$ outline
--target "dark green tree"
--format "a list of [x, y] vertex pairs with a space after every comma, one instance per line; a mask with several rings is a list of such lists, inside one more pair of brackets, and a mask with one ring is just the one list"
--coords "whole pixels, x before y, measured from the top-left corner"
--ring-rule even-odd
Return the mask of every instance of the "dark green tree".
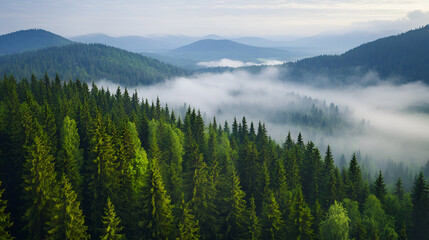
[[189, 207], [189, 203], [185, 203], [184, 201], [184, 197], [182, 195], [182, 200], [179, 206], [179, 213], [178, 222], [179, 220], [178, 226], [179, 236], [175, 239], [180, 240], [196, 240], [200, 239], [198, 221], [195, 220], [195, 216], [192, 214], [192, 210]]
[[256, 214], [256, 207], [255, 202], [253, 196], [252, 196], [249, 201], [250, 203], [249, 212], [249, 216], [247, 225], [248, 229], [248, 232], [246, 236], [246, 239], [255, 240], [260, 239], [261, 231], [261, 227], [260, 225], [258, 216]]
[[385, 196], [387, 192], [386, 187], [384, 183], [383, 176], [381, 172], [380, 170], [378, 177], [374, 183], [373, 188], [374, 195], [383, 203], [384, 201]]
[[244, 200], [245, 192], [241, 189], [239, 176], [238, 178], [236, 171], [233, 171], [231, 181], [232, 179], [232, 186], [231, 190], [229, 194], [228, 204], [230, 209], [228, 214], [226, 218], [227, 230], [225, 234], [227, 239], [241, 239], [246, 232], [246, 220], [248, 216], [246, 206], [246, 201]]
[[[0, 189], [0, 235], [2, 239], [6, 240], [10, 240], [14, 239], [11, 235], [9, 231], [10, 227], [12, 227], [13, 223], [12, 223], [10, 218], [10, 214], [6, 212], [7, 202], [7, 200], [3, 200], [3, 194], [5, 190], [4, 189]], [[1, 181], [0, 184], [1, 186]]]
[[313, 239], [313, 230], [311, 227], [313, 219], [310, 208], [307, 205], [304, 200], [304, 197], [301, 190], [299, 188], [294, 192], [294, 197], [291, 204], [288, 222], [287, 226], [288, 230], [288, 236], [289, 236], [295, 239]]
[[273, 239], [271, 240], [280, 239], [284, 239], [284, 222], [282, 218], [282, 214], [279, 206], [275, 198], [274, 194], [271, 193], [267, 196], [269, 201], [265, 203], [263, 212], [264, 216], [262, 222], [263, 220], [262, 235], [262, 239]]
[[426, 181], [422, 172], [421, 171], [415, 180], [411, 195], [413, 207], [412, 212], [412, 216], [414, 224], [412, 231], [412, 239], [428, 239], [429, 237], [429, 192], [428, 185]]

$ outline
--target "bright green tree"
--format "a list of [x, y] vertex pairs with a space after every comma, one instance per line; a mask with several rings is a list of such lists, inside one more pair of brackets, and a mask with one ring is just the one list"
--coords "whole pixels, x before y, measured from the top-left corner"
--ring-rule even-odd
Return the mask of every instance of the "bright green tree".
[[260, 239], [261, 231], [261, 227], [260, 225], [258, 216], [256, 214], [256, 207], [255, 202], [253, 196], [252, 196], [249, 201], [250, 203], [249, 213], [248, 224], [247, 223], [248, 228], [247, 239], [254, 240]]
[[287, 226], [288, 232], [292, 238], [299, 239], [313, 239], [313, 230], [311, 227], [313, 219], [310, 208], [306, 204], [301, 190], [299, 188], [294, 192], [294, 197], [291, 203], [289, 217]]
[[263, 215], [263, 219], [262, 238], [265, 239], [273, 239], [271, 240], [279, 239], [283, 239], [284, 235], [284, 222], [282, 218], [282, 214], [279, 206], [275, 198], [274, 194], [270, 193], [267, 197], [268, 202], [264, 203]]
[[83, 163], [83, 152], [79, 147], [80, 141], [75, 121], [66, 116], [63, 121], [63, 126], [61, 130], [61, 135], [60, 139], [61, 145], [60, 151], [56, 167], [60, 172], [65, 174], [69, 180], [73, 188], [76, 193], [81, 194], [82, 186], [82, 178], [80, 172], [81, 167]]
[[342, 204], [335, 201], [333, 205], [329, 208], [326, 219], [320, 223], [321, 239], [330, 240], [349, 240], [349, 224], [350, 220], [347, 214], [347, 212], [342, 206]]
[[24, 182], [25, 198], [28, 202], [28, 207], [24, 214], [24, 218], [27, 223], [25, 228], [27, 231], [29, 237], [33, 239], [41, 239], [46, 238], [47, 233], [45, 230], [47, 221], [50, 219], [55, 199], [56, 178], [56, 174], [54, 170], [54, 159], [50, 153], [50, 149], [45, 135], [41, 130], [35, 137], [33, 143], [26, 148], [27, 152], [26, 161], [24, 168]]
[[87, 232], [87, 228], [84, 224], [84, 217], [80, 208], [80, 203], [77, 199], [77, 194], [74, 192], [71, 184], [68, 180], [65, 174], [63, 174], [60, 184], [56, 201], [54, 207], [53, 215], [48, 223], [49, 228], [48, 233], [49, 234], [48, 239], [88, 239], [90, 238]]
[[200, 239], [198, 221], [195, 220], [195, 216], [192, 214], [192, 210], [189, 207], [189, 202], [187, 205], [184, 201], [184, 197], [182, 195], [182, 200], [179, 206], [179, 215], [178, 219], [179, 223], [178, 222], [179, 237], [175, 238], [178, 240], [196, 240]]
[[109, 197], [108, 196], [107, 201], [104, 210], [104, 214], [102, 217], [102, 222], [103, 226], [102, 233], [100, 237], [101, 240], [125, 240], [125, 236], [120, 232], [124, 229], [120, 225], [121, 219], [116, 215], [115, 208]]

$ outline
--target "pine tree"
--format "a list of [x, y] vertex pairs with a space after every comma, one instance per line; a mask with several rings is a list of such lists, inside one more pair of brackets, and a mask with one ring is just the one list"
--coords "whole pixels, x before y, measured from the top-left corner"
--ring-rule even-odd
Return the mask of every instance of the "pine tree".
[[161, 170], [158, 161], [158, 153], [156, 139], [154, 136], [150, 142], [152, 154], [150, 161], [146, 179], [145, 202], [146, 216], [148, 221], [146, 226], [149, 232], [148, 237], [152, 237], [154, 239], [167, 239], [171, 236], [173, 228], [173, 220], [171, 200], [165, 188], [161, 173]]
[[402, 185], [402, 181], [401, 178], [398, 178], [397, 182], [395, 184], [395, 190], [394, 194], [398, 197], [399, 200], [402, 200], [404, 196], [404, 190]]
[[252, 196], [249, 201], [250, 203], [249, 216], [247, 225], [248, 227], [248, 232], [246, 238], [246, 239], [255, 240], [260, 239], [261, 231], [261, 227], [260, 225], [258, 216], [256, 214], [256, 207], [255, 202], [253, 196]]
[[246, 201], [244, 200], [245, 192], [241, 190], [240, 181], [235, 169], [232, 174], [232, 186], [231, 191], [229, 194], [229, 198], [228, 205], [230, 205], [230, 209], [228, 214], [226, 218], [227, 230], [225, 234], [227, 239], [240, 239], [245, 234], [246, 230], [246, 215], [247, 217]]
[[80, 174], [80, 170], [83, 163], [83, 158], [82, 151], [79, 147], [80, 141], [79, 136], [77, 131], [76, 122], [68, 117], [64, 117], [63, 126], [61, 130], [61, 147], [59, 156], [56, 167], [60, 172], [65, 174], [69, 180], [73, 188], [76, 193], [81, 194], [82, 188], [82, 178]]
[[383, 176], [381, 172], [380, 170], [378, 177], [374, 183], [374, 194], [383, 204], [385, 196], [387, 192], [386, 187], [384, 183]]
[[48, 239], [90, 239], [89, 235], [87, 233], [87, 228], [84, 224], [84, 217], [80, 208], [80, 203], [77, 199], [77, 194], [73, 190], [72, 186], [65, 174], [63, 174], [58, 191], [58, 195], [54, 206], [54, 210], [50, 220], [48, 223], [49, 228], [48, 233], [49, 234]]
[[291, 205], [288, 222], [288, 230], [289, 236], [295, 239], [313, 239], [313, 230], [311, 227], [313, 219], [310, 209], [305, 202], [303, 195], [299, 187], [295, 192]]
[[264, 208], [263, 214], [264, 214], [263, 222], [262, 237], [264, 239], [273, 239], [271, 240], [279, 239], [283, 239], [284, 235], [284, 222], [281, 217], [282, 215], [280, 211], [280, 208], [274, 196], [275, 195], [271, 193], [267, 196], [269, 201], [265, 203]]
[[352, 160], [350, 162], [347, 177], [347, 187], [348, 185], [347, 194], [351, 200], [355, 200], [356, 201], [361, 202], [360, 196], [362, 187], [362, 180], [361, 171], [359, 166], [357, 162], [356, 154], [353, 154]]
[[100, 237], [101, 240], [125, 240], [125, 236], [120, 232], [124, 229], [120, 225], [121, 219], [116, 215], [115, 208], [109, 197], [108, 196], [107, 201], [107, 202], [104, 209], [104, 214], [102, 217], [102, 223], [103, 225], [102, 234]]
[[25, 198], [28, 204], [28, 207], [24, 214], [24, 219], [26, 220], [27, 224], [25, 228], [27, 231], [29, 236], [34, 239], [41, 239], [46, 238], [46, 233], [45, 229], [47, 221], [51, 218], [51, 210], [54, 204], [56, 181], [55, 182], [56, 175], [54, 169], [54, 160], [50, 153], [50, 149], [46, 139], [46, 135], [40, 130], [39, 133], [35, 136], [32, 144], [26, 147], [27, 153], [25, 166], [24, 182]]
[[180, 205], [179, 206], [179, 219], [178, 217], [179, 224], [178, 222], [179, 237], [175, 238], [178, 240], [196, 240], [200, 239], [199, 228], [198, 223], [199, 222], [194, 219], [196, 217], [192, 214], [192, 210], [189, 207], [189, 203], [185, 204], [184, 200], [184, 196], [182, 194], [182, 200]]
[[[6, 212], [7, 204], [7, 200], [3, 200], [3, 194], [5, 190], [4, 189], [0, 189], [0, 233], [1, 239], [7, 240], [11, 240], [14, 239], [11, 235], [9, 231], [9, 228], [12, 227], [13, 223], [12, 223], [10, 218], [10, 214]], [[0, 187], [1, 185], [1, 180], [0, 182]]]
[[412, 230], [412, 235], [413, 239], [427, 239], [429, 236], [429, 192], [428, 185], [425, 180], [422, 171], [415, 180], [411, 195], [413, 207], [412, 211], [412, 215], [414, 223], [414, 226]]

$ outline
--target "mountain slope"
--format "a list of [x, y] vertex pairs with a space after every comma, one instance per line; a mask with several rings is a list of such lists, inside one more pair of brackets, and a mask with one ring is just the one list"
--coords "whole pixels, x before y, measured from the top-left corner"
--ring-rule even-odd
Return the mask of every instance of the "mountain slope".
[[227, 58], [237, 60], [248, 61], [255, 60], [259, 58], [269, 58], [284, 59], [289, 57], [290, 53], [287, 51], [272, 48], [268, 48], [256, 47], [238, 43], [230, 40], [222, 40], [204, 39], [182, 47], [176, 49], [168, 53], [169, 56], [177, 57], [199, 61], [214, 60], [218, 60], [222, 58]]
[[52, 33], [41, 29], [32, 29], [30, 30], [23, 30], [3, 35], [0, 36], [0, 55], [12, 54], [25, 52], [26, 51], [35, 50], [48, 47], [57, 46], [61, 46], [73, 43], [71, 41], [58, 35]]
[[98, 43], [107, 45], [138, 53], [143, 52], [149, 52], [170, 50], [191, 43], [196, 39], [190, 37], [184, 36], [161, 36], [149, 37], [131, 36], [113, 37], [103, 34], [91, 34], [89, 35], [78, 36], [71, 38], [71, 39], [77, 42], [86, 43]]
[[177, 67], [163, 63], [157, 60], [119, 49], [98, 44], [84, 44], [77, 43], [59, 47], [52, 47], [30, 52], [0, 57], [0, 74], [8, 74], [13, 73], [16, 78], [28, 77], [33, 73], [38, 77], [43, 76], [45, 72], [51, 75], [60, 74], [64, 80], [80, 78], [80, 79], [88, 82], [95, 81], [102, 79], [107, 79], [117, 83], [129, 86], [134, 86], [140, 84], [153, 84], [175, 76], [186, 75], [185, 71]]
[[337, 56], [320, 56], [306, 59], [293, 63], [283, 65], [287, 70], [289, 76], [296, 80], [303, 81], [307, 81], [312, 79], [310, 75], [314, 76], [316, 75], [328, 77], [330, 82], [334, 84], [340, 83], [345, 84], [359, 83], [360, 79], [355, 77], [373, 71], [377, 72], [382, 79], [393, 81], [390, 78], [403, 83], [417, 81], [422, 81], [429, 84], [429, 24], [427, 26], [398, 35], [379, 39], [375, 41], [364, 44], [345, 53]]

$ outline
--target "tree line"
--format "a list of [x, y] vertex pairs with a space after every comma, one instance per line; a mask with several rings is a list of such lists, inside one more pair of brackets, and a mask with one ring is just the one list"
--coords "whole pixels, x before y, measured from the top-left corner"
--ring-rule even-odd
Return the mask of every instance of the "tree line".
[[311, 141], [305, 142], [300, 133], [295, 141], [289, 133], [280, 145], [270, 138], [263, 123], [247, 123], [245, 116], [239, 121], [217, 123], [215, 118], [208, 123], [204, 122], [199, 110], [188, 108], [183, 118], [170, 111], [167, 104], [162, 107], [158, 98], [155, 103], [141, 100], [138, 95], [118, 88], [114, 94], [107, 89], [91, 86], [79, 80], [64, 82], [57, 76], [51, 80], [47, 74], [42, 79], [32, 78], [18, 81], [12, 76], [4, 76], [0, 81], [0, 235], [7, 239], [188, 239], [428, 239], [429, 211], [428, 185], [422, 172], [415, 178], [412, 191], [405, 192], [399, 177], [393, 192], [387, 192], [381, 170], [375, 182], [364, 181], [356, 155], [341, 169], [335, 166], [331, 148], [322, 153]]

